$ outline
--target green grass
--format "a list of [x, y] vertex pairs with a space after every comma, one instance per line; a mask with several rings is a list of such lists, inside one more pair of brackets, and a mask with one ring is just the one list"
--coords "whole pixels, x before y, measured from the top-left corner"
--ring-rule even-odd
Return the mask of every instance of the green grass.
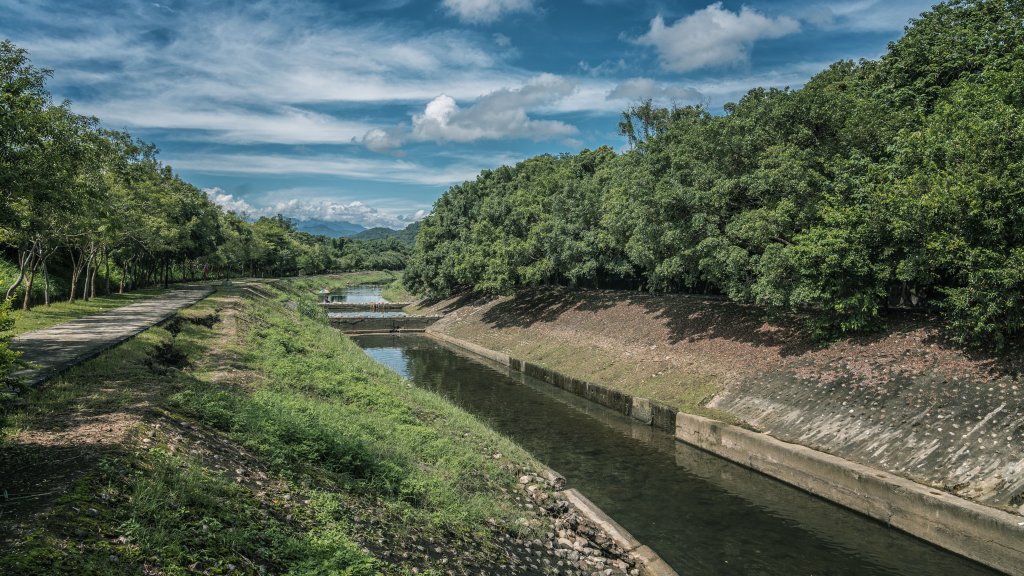
[[413, 302], [419, 299], [416, 296], [407, 290], [402, 282], [402, 278], [398, 278], [383, 289], [382, 296], [387, 300], [391, 302]]
[[106, 296], [100, 296], [87, 301], [79, 300], [71, 304], [65, 301], [53, 303], [48, 306], [38, 305], [27, 311], [19, 310], [12, 311], [15, 322], [11, 335], [15, 335], [44, 328], [92, 314], [105, 311], [159, 295], [168, 291], [163, 289], [146, 289], [123, 294], [114, 294]]
[[[415, 545], [439, 541], [497, 564], [501, 556], [499, 538], [546, 529], [545, 520], [513, 501], [518, 471], [539, 465], [519, 447], [436, 394], [415, 387], [366, 356], [350, 339], [323, 323], [282, 306], [276, 299], [245, 298], [238, 289], [224, 290], [182, 313], [187, 318], [223, 313], [222, 306], [241, 306], [237, 314], [211, 328], [184, 321], [176, 338], [159, 326], [26, 395], [23, 407], [4, 413], [0, 451], [29, 451], [14, 462], [13, 471], [46, 456], [34, 442], [18, 443], [19, 435], [76, 425], [84, 416], [110, 412], [140, 415], [129, 441], [73, 463], [70, 473], [79, 474], [71, 489], [43, 513], [33, 516], [0, 556], [0, 573], [138, 574], [163, 573], [409, 574], [412, 566], [430, 566], [430, 561], [387, 556], [387, 550], [415, 550]], [[155, 352], [170, 345], [191, 359], [183, 370], [160, 365]], [[0, 485], [10, 470], [0, 457]]]
[[291, 293], [311, 295], [315, 297], [319, 290], [325, 287], [332, 291], [336, 291], [346, 287], [362, 284], [389, 284], [398, 278], [398, 273], [387, 271], [367, 271], [365, 272], [358, 272], [289, 278], [277, 280], [272, 284], [277, 288]]

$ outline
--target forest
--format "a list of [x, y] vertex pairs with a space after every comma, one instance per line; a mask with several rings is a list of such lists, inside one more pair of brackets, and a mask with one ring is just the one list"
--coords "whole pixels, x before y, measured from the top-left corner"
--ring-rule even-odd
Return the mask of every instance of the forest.
[[948, 335], [956, 342], [999, 348], [1022, 333], [1024, 321], [1024, 2], [956, 0], [940, 4], [913, 21], [880, 59], [836, 62], [798, 89], [753, 89], [718, 115], [701, 106], [656, 107], [648, 100], [623, 113], [619, 128], [630, 148], [620, 154], [608, 147], [557, 156], [544, 155], [481, 173], [477, 179], [448, 189], [422, 224], [405, 278], [411, 290], [439, 297], [469, 290], [498, 295], [533, 286], [608, 287], [718, 295], [778, 312], [803, 314], [822, 337], [874, 329], [897, 309], [938, 314]]
[[96, 118], [76, 114], [68, 102], [55, 103], [45, 86], [51, 71], [33, 66], [26, 51], [7, 41], [0, 42], [0, 280], [0, 302], [25, 309], [59, 299], [72, 301], [175, 281], [242, 276], [285, 276], [367, 269], [403, 269], [411, 248], [397, 238], [363, 241], [315, 236], [295, 230], [295, 223], [284, 217], [263, 217], [253, 222], [240, 215], [221, 210], [202, 190], [187, 182], [158, 160], [156, 147], [123, 132], [104, 129]]

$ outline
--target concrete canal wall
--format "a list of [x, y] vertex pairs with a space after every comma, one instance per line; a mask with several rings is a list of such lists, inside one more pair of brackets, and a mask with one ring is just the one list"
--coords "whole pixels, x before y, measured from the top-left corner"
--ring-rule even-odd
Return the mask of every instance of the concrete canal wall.
[[421, 332], [438, 320], [440, 316], [414, 316], [368, 317], [356, 316], [358, 317], [340, 317], [330, 318], [331, 325], [347, 333], [409, 332]]
[[440, 341], [476, 354], [595, 402], [646, 424], [673, 433], [678, 440], [702, 449], [879, 520], [910, 534], [1013, 576], [1024, 576], [1024, 517], [972, 502], [901, 477], [800, 445], [784, 442], [770, 436], [710, 419], [679, 412], [663, 404], [574, 378], [503, 353], [429, 329], [426, 334]]

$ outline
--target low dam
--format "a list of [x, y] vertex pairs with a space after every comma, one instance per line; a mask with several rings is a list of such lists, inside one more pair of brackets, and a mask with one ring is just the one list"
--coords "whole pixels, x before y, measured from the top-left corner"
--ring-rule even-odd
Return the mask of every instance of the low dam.
[[400, 310], [409, 304], [388, 302], [382, 295], [382, 287], [375, 285], [361, 285], [349, 288], [333, 301], [319, 303], [322, 307], [328, 310], [328, 317], [332, 326], [344, 332], [354, 334], [400, 332], [423, 332], [429, 326], [438, 320], [442, 316], [410, 316]]
[[413, 334], [393, 335], [358, 335], [354, 339], [372, 357], [402, 374], [416, 385], [441, 393], [511, 438], [567, 478], [569, 487], [580, 491], [646, 545], [653, 549], [680, 574], [709, 575], [900, 575], [921, 576], [937, 574], [976, 576], [998, 573], [860, 515], [705, 452], [677, 442], [671, 433], [660, 431], [526, 375], [451, 348], [425, 336]]

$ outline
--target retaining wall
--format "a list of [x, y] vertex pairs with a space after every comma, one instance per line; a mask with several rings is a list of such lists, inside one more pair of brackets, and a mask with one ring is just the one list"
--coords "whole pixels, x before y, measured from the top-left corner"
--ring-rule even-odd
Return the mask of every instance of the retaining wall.
[[546, 368], [434, 331], [426, 331], [429, 336], [479, 355], [612, 409], [646, 424], [673, 433], [676, 439], [740, 464], [868, 516], [922, 539], [1013, 576], [1024, 576], [1024, 518], [963, 499], [909, 480], [800, 445], [783, 442], [772, 437], [706, 418], [683, 413], [660, 403], [567, 376]]

